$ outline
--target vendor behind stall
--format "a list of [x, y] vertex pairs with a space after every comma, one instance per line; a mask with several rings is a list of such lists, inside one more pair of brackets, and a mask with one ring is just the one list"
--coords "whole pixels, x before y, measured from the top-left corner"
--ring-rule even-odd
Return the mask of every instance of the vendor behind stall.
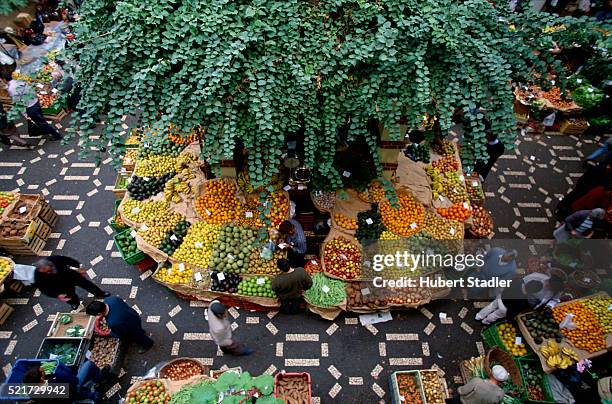
[[277, 261], [277, 266], [281, 273], [274, 278], [271, 283], [272, 289], [280, 299], [281, 303], [281, 311], [286, 314], [295, 314], [299, 312], [302, 301], [302, 294], [304, 290], [309, 290], [312, 286], [312, 282], [311, 278], [302, 267], [295, 268], [291, 266], [289, 260], [285, 259], [281, 259]]
[[13, 22], [18, 29], [17, 36], [27, 45], [41, 45], [45, 41], [47, 37], [44, 33], [45, 26], [40, 18], [33, 18], [29, 13], [19, 13]]
[[448, 403], [459, 404], [497, 404], [502, 403], [505, 395], [504, 390], [499, 386], [508, 379], [510, 373], [502, 366], [496, 365], [491, 368], [491, 373], [488, 379], [482, 379], [479, 377], [474, 377], [467, 383], [457, 389], [459, 395], [447, 401]]
[[286, 220], [279, 225], [279, 248], [287, 251], [287, 257], [292, 267], [296, 268], [304, 266], [304, 258], [307, 248], [307, 243], [304, 231], [300, 223], [296, 220], [292, 219], [293, 220]]
[[[34, 366], [28, 369], [25, 374], [23, 379], [23, 383], [32, 384], [61, 383], [65, 383], [69, 385], [70, 399], [64, 400], [67, 402], [73, 402], [79, 399], [88, 399], [96, 401], [100, 398], [95, 389], [95, 384], [99, 382], [102, 378], [102, 372], [92, 361], [87, 360], [80, 365], [78, 372], [60, 363], [56, 368], [53, 374], [47, 375], [40, 366]], [[55, 403], [63, 402], [63, 400], [53, 399]], [[47, 403], [49, 399], [45, 399], [40, 401]], [[34, 402], [39, 402], [35, 399]]]

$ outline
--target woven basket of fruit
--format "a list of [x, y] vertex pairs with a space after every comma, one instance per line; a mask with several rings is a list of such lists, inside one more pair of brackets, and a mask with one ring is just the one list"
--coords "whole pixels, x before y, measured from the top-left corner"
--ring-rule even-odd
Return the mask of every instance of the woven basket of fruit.
[[490, 376], [492, 371], [492, 367], [498, 364], [504, 367], [509, 374], [509, 379], [514, 385], [519, 386], [523, 384], [519, 368], [518, 368], [511, 355], [498, 347], [494, 347], [488, 351], [485, 357], [484, 366], [486, 373]]

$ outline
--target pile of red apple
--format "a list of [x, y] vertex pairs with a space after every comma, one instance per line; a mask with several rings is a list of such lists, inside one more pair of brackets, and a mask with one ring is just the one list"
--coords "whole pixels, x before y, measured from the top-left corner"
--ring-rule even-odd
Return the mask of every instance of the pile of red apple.
[[359, 247], [343, 237], [336, 237], [325, 244], [323, 257], [325, 268], [325, 272], [338, 278], [345, 279], [354, 279], [359, 277], [361, 270], [361, 252]]

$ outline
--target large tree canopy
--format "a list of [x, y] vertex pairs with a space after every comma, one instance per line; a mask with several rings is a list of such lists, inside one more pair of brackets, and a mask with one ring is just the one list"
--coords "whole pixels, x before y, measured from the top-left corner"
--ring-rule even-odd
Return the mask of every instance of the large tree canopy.
[[[484, 147], [484, 115], [476, 109], [484, 107], [494, 130], [506, 142], [512, 145], [515, 133], [511, 82], [529, 82], [546, 76], [547, 69], [562, 69], [547, 51], [555, 39], [562, 42], [576, 33], [576, 42], [592, 43], [601, 36], [585, 19], [559, 18], [544, 14], [512, 14], [483, 0], [281, 0], [88, 0], [83, 4], [77, 30], [79, 46], [73, 47], [73, 56], [79, 67], [76, 78], [84, 85], [81, 107], [87, 111], [81, 126], [88, 126], [97, 114], [107, 114], [107, 124], [101, 140], [117, 142], [124, 114], [140, 114], [143, 124], [167, 125], [170, 121], [186, 129], [200, 125], [207, 127], [202, 156], [214, 163], [231, 156], [238, 139], [249, 152], [249, 171], [253, 183], [262, 185], [275, 172], [286, 134], [304, 130], [305, 163], [334, 184], [340, 184], [340, 177], [333, 164], [338, 127], [348, 128], [348, 141], [364, 137], [376, 160], [376, 136], [367, 130], [373, 118], [390, 130], [392, 136], [400, 137], [398, 124], [402, 119], [411, 127], [417, 126], [426, 114], [438, 116], [443, 133], [450, 128], [452, 114], [459, 109], [470, 115], [470, 143], [476, 155], [481, 157]], [[565, 23], [566, 30], [544, 34], [543, 27]]]

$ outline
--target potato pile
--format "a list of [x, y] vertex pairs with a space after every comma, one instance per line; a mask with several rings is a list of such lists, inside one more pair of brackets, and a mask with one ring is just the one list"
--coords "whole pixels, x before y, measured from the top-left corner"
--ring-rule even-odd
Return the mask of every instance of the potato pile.
[[429, 404], [444, 404], [445, 400], [440, 381], [438, 375], [436, 371], [420, 371], [422, 388], [425, 395], [426, 401]]
[[188, 379], [193, 376], [200, 375], [204, 374], [205, 370], [202, 365], [192, 360], [186, 359], [184, 360], [178, 360], [171, 363], [163, 367], [160, 371], [160, 377], [165, 379], [169, 379], [175, 381], [184, 380]]
[[395, 305], [416, 304], [423, 301], [428, 299], [431, 297], [431, 293], [428, 289], [422, 288], [397, 288], [390, 291], [388, 298], [388, 303]]
[[14, 221], [9, 221], [5, 222], [0, 227], [0, 238], [17, 237], [22, 237], [25, 233], [27, 229], [29, 224], [28, 222]]
[[386, 299], [384, 288], [374, 288], [370, 282], [348, 282], [346, 287], [348, 307], [362, 308], [367, 307], [373, 309], [384, 307], [386, 307], [388, 303]]
[[278, 378], [276, 386], [276, 397], [284, 400], [288, 404], [310, 404], [311, 400], [311, 395], [309, 381], [306, 375], [283, 375]]
[[91, 359], [96, 365], [100, 369], [107, 365], [110, 365], [114, 362], [119, 342], [119, 339], [110, 337], [111, 338], [95, 336], [93, 340], [93, 347], [91, 350], [92, 355]]
[[146, 202], [130, 199], [125, 202], [122, 208], [124, 214], [128, 220], [139, 223], [143, 223], [161, 215], [168, 210], [170, 206], [168, 202], [162, 201], [146, 201]]

